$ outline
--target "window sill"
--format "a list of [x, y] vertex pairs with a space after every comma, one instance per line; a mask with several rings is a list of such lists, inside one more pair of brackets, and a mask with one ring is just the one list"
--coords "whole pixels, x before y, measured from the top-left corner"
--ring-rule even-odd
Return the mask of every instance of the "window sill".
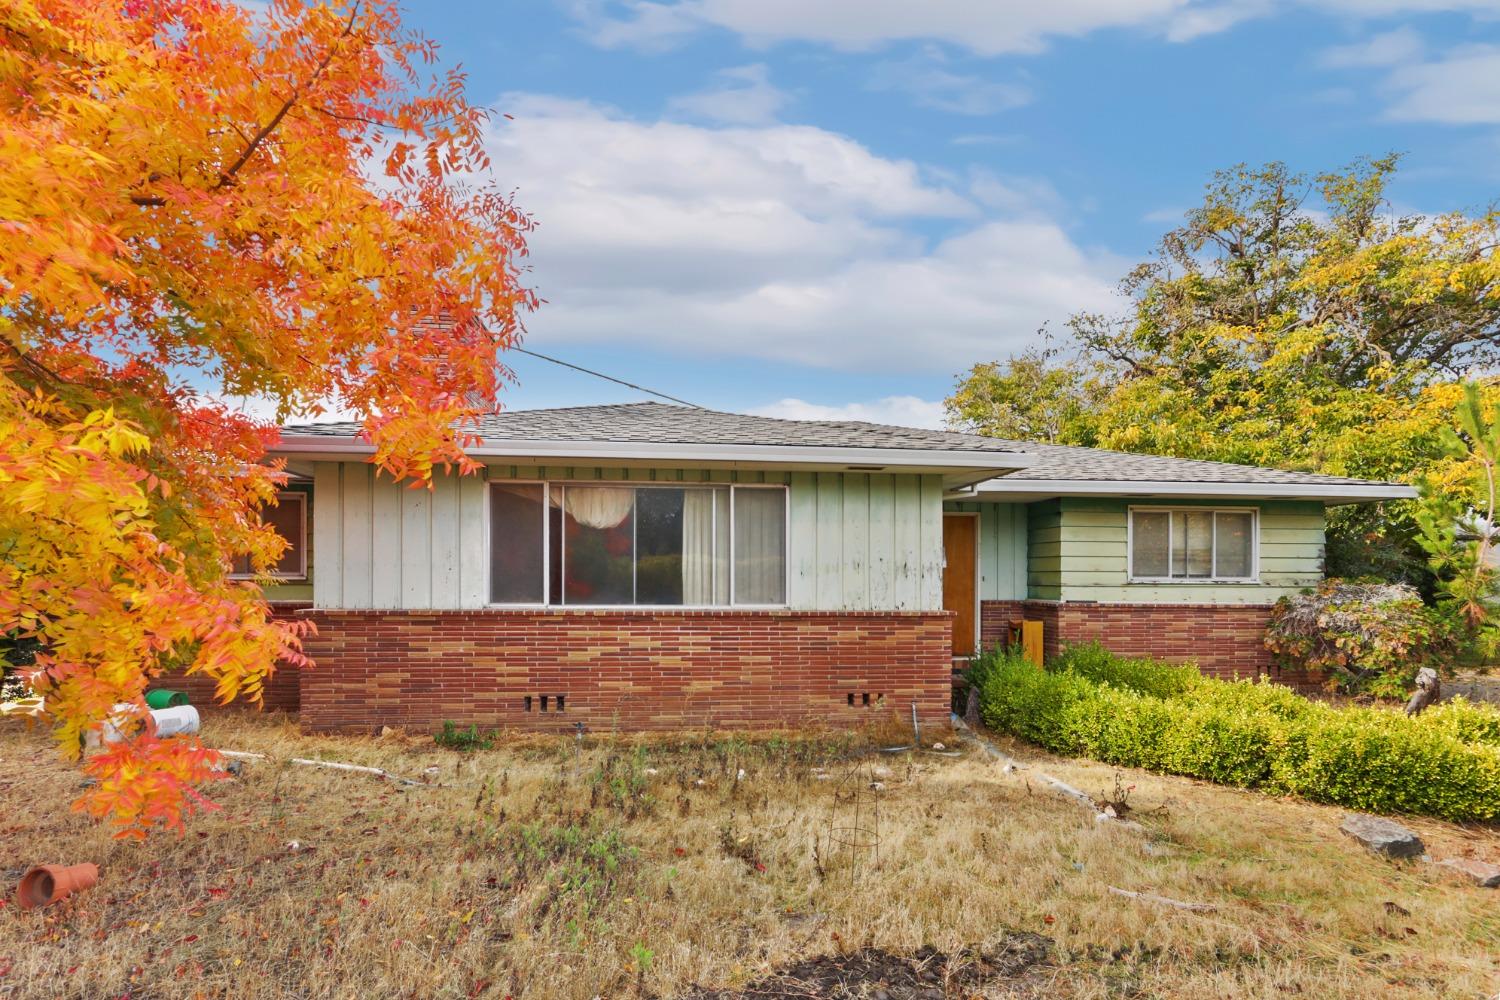
[[1258, 586], [1263, 585], [1258, 578], [1194, 578], [1190, 579], [1176, 578], [1138, 578], [1132, 577], [1127, 579], [1127, 585], [1140, 586], [1158, 586], [1162, 585], [1177, 586]]
[[792, 610], [789, 604], [683, 605], [587, 605], [581, 604], [561, 605], [530, 603], [485, 604], [487, 610], [547, 611], [630, 611], [653, 612], [687, 611], [694, 612], [771, 611], [781, 611]]

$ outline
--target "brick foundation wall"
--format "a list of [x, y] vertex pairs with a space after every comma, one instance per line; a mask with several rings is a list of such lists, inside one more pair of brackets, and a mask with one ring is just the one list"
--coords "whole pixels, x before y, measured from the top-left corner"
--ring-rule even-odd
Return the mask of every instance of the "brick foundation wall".
[[[851, 725], [894, 717], [909, 721], [913, 701], [923, 722], [945, 722], [950, 707], [950, 614], [946, 612], [658, 611], [559, 609], [459, 611], [309, 611], [320, 633], [305, 643], [316, 667], [301, 673], [301, 722], [307, 731], [371, 731], [386, 725], [435, 730], [444, 720], [486, 726], [569, 731], [580, 721], [591, 731], [688, 729], [709, 726], [734, 729], [772, 728], [813, 724]], [[556, 710], [556, 696], [564, 695], [564, 710]]]
[[[193, 706], [200, 709], [228, 707], [232, 708], [249, 707], [249, 703], [237, 700], [228, 706], [220, 706], [214, 697], [214, 681], [202, 674], [186, 675], [172, 672], [155, 679], [149, 684], [148, 689], [166, 689], [186, 692]], [[265, 685], [263, 692], [265, 710], [296, 712], [300, 706], [300, 690], [299, 669], [282, 663]], [[278, 602], [270, 604], [274, 618], [290, 618], [311, 606], [307, 603]]]
[[1194, 604], [1137, 604], [1035, 601], [987, 601], [981, 603], [981, 636], [986, 647], [1004, 640], [1009, 621], [1019, 618], [1043, 621], [1045, 657], [1055, 656], [1063, 644], [1097, 641], [1112, 651], [1126, 656], [1148, 656], [1177, 661], [1194, 660], [1205, 674], [1220, 677], [1254, 677], [1262, 673], [1289, 685], [1312, 686], [1320, 680], [1314, 673], [1280, 668], [1264, 645], [1264, 633], [1271, 605]]

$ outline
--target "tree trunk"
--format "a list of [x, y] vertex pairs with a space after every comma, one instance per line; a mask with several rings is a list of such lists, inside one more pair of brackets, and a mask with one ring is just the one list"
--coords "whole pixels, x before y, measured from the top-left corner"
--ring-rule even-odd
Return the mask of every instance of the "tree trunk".
[[1440, 682], [1436, 671], [1431, 668], [1422, 668], [1419, 672], [1416, 679], [1416, 688], [1407, 704], [1405, 711], [1406, 716], [1415, 716], [1421, 713], [1428, 705], [1437, 700], [1440, 694]]

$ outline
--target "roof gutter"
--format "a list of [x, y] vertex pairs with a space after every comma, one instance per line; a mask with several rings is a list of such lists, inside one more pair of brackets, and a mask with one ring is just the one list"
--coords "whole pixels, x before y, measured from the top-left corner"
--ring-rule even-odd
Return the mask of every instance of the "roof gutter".
[[1047, 496], [1095, 496], [1188, 498], [1201, 497], [1270, 498], [1315, 500], [1330, 504], [1354, 503], [1384, 500], [1415, 499], [1419, 494], [1415, 488], [1399, 483], [1366, 482], [1347, 484], [1317, 484], [1141, 481], [1048, 480], [1006, 479], [991, 480], [978, 485], [976, 497], [998, 499], [1022, 495], [1032, 498]]
[[[1020, 470], [1035, 464], [1036, 456], [1023, 453], [921, 449], [766, 445], [653, 443], [595, 441], [487, 440], [466, 452], [473, 458], [504, 458], [532, 461], [564, 459], [608, 459], [651, 462], [659, 461], [801, 465], [867, 466], [874, 472], [874, 467], [1003, 470]], [[374, 446], [352, 437], [309, 435], [284, 437], [269, 450], [271, 454], [289, 456], [362, 458], [373, 454]]]

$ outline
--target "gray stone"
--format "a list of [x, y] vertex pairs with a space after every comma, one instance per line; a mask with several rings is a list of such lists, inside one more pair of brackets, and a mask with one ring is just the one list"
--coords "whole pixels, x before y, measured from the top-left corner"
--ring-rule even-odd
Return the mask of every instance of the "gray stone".
[[1441, 866], [1450, 869], [1474, 882], [1478, 887], [1491, 888], [1500, 887], [1500, 866], [1472, 858], [1449, 858], [1436, 863]]
[[1424, 853], [1425, 848], [1420, 838], [1410, 830], [1391, 820], [1381, 817], [1362, 814], [1349, 814], [1344, 817], [1340, 828], [1342, 832], [1354, 838], [1371, 851], [1392, 858], [1418, 857]]

